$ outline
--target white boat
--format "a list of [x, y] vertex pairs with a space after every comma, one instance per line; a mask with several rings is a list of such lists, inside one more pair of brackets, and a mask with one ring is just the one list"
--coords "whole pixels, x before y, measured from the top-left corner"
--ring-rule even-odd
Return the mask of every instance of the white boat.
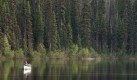
[[24, 66], [24, 70], [31, 70], [32, 66], [31, 64], [25, 64]]
[[32, 74], [31, 73], [31, 69], [27, 69], [29, 70], [24, 70], [24, 75]]

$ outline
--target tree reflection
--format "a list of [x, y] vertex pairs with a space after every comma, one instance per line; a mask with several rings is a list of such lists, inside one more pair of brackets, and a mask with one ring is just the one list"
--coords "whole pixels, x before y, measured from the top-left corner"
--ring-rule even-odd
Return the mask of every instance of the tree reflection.
[[121, 61], [117, 60], [111, 61], [109, 60], [97, 62], [98, 61], [86, 61], [68, 60], [49, 60], [35, 61], [31, 61], [32, 66], [32, 70], [30, 71], [24, 71], [23, 68], [23, 61], [21, 60], [14, 60], [16, 61], [11, 60], [7, 60], [5, 61], [0, 61], [0, 69], [1, 71], [0, 76], [0, 80], [2, 79], [3, 80], [40, 80], [129, 80], [136, 79], [137, 71], [137, 62], [135, 61], [127, 61], [125, 60]]
[[3, 73], [3, 78], [4, 80], [8, 80], [9, 77], [7, 76], [9, 76], [11, 72], [11, 68], [13, 68], [14, 64], [13, 60], [7, 60], [9, 61], [4, 61], [3, 66], [4, 66]]

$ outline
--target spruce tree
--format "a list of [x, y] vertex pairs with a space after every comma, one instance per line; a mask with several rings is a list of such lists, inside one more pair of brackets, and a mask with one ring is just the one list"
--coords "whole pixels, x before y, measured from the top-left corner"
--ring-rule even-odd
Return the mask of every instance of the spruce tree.
[[82, 15], [81, 29], [80, 31], [81, 33], [81, 37], [82, 47], [86, 48], [87, 46], [89, 48], [91, 45], [91, 24], [90, 19], [91, 21], [90, 16], [90, 7], [87, 1], [83, 0], [84, 4], [83, 5], [82, 12], [81, 16]]
[[49, 50], [51, 51], [55, 51], [56, 50], [58, 46], [57, 47], [58, 36], [56, 22], [56, 18], [55, 14], [53, 10], [53, 6], [52, 3], [54, 3], [50, 0], [47, 0], [46, 3], [47, 3], [46, 6], [46, 16], [45, 14], [46, 18], [46, 23], [45, 21], [46, 25], [46, 32], [47, 44], [46, 44]]
[[35, 48], [38, 48], [38, 44], [39, 46], [40, 44], [43, 45], [43, 40], [44, 36], [43, 38], [44, 28], [44, 23], [43, 16], [40, 4], [38, 2], [35, 10], [35, 14], [33, 18], [33, 30], [34, 40]]
[[31, 10], [30, 3], [29, 1], [23, 0], [20, 5], [20, 9], [21, 9], [20, 13], [18, 15], [19, 25], [20, 23], [19, 27], [20, 26], [22, 37], [22, 47], [25, 52], [28, 51], [26, 52], [31, 52], [33, 49], [33, 35], [32, 28], [32, 24], [31, 20], [32, 20], [31, 14]]
[[16, 15], [17, 9], [17, 1], [15, 0], [8, 0], [9, 4], [10, 8], [9, 6], [10, 12], [10, 33], [12, 33], [8, 35], [10, 35], [10, 42], [12, 43], [11, 46], [12, 46], [14, 50], [16, 50], [20, 48], [21, 34], [21, 32], [18, 24], [17, 23], [17, 19]]
[[91, 3], [91, 32], [92, 40], [91, 38], [92, 42], [92, 47], [96, 49], [97, 49], [98, 41], [98, 33], [97, 29], [98, 31], [97, 20], [97, 0], [92, 0]]
[[9, 9], [9, 5], [7, 1], [5, 1], [2, 6], [1, 15], [1, 28], [4, 34], [8, 34], [9, 30], [8, 32], [9, 28], [9, 15], [10, 17]]
[[73, 39], [73, 41], [76, 45], [77, 44], [77, 40], [78, 32], [78, 26], [76, 16], [77, 15], [76, 10], [76, 0], [70, 0], [70, 3], [71, 7], [70, 5], [71, 10], [70, 8], [71, 21], [72, 30], [73, 36], [72, 35]]
[[32, 20], [31, 16], [31, 12], [30, 3], [31, 2], [27, 1], [26, 4], [25, 16], [26, 28], [26, 36], [28, 49], [30, 51], [34, 50], [33, 49], [33, 36], [32, 29], [32, 25], [31, 18]]
[[134, 56], [137, 52], [137, 0], [135, 0], [133, 4], [132, 11], [133, 9], [132, 13], [133, 11], [132, 16], [132, 17], [133, 21], [132, 19], [133, 23], [133, 50]]
[[56, 17], [54, 12], [51, 13], [52, 18], [52, 22], [50, 35], [52, 35], [50, 40], [51, 40], [50, 48], [52, 48], [49, 50], [55, 51], [58, 47], [57, 40], [58, 42], [58, 37], [57, 28], [56, 21]]
[[126, 53], [130, 54], [131, 52], [132, 47], [131, 49], [132, 46], [131, 43], [132, 45], [131, 41], [132, 43], [131, 34], [132, 27], [131, 24], [131, 0], [125, 0], [125, 7], [123, 17], [124, 15], [123, 20], [124, 25], [123, 23], [124, 29], [124, 43], [123, 47], [125, 48], [126, 52]]
[[99, 43], [98, 49], [101, 50], [101, 51], [106, 49], [106, 32], [105, 19], [105, 1], [103, 0], [99, 0], [98, 3], [97, 11], [98, 9], [97, 13], [98, 23], [97, 27], [98, 25], [98, 45]]
[[71, 22], [70, 9], [70, 1], [66, 0], [65, 1], [65, 9], [66, 7], [65, 14], [65, 19], [66, 23], [65, 21], [66, 29], [66, 39], [67, 37], [66, 41], [66, 45], [68, 49], [72, 44], [72, 31]]
[[66, 33], [66, 28], [67, 30], [66, 26], [65, 21], [66, 23], [65, 16], [65, 11], [66, 9], [65, 4], [65, 0], [55, 0], [55, 12], [56, 16], [57, 28], [57, 33], [58, 31], [60, 42], [59, 40], [60, 44], [61, 49], [62, 48], [66, 48], [67, 47], [66, 40], [67, 42]]
[[4, 47], [3, 44], [3, 34], [1, 30], [1, 26], [0, 28], [0, 55], [2, 55]]

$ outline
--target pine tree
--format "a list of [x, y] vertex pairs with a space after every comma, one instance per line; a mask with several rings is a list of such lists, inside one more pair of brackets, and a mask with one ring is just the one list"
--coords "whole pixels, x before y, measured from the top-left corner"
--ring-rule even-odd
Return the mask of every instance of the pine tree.
[[98, 30], [97, 34], [98, 32], [98, 41], [97, 39], [99, 46], [98, 47], [99, 51], [100, 49], [101, 51], [106, 49], [106, 32], [105, 19], [105, 1], [103, 0], [99, 0], [98, 3], [97, 12], [97, 16], [98, 20], [97, 18], [98, 22], [98, 26], [97, 24], [98, 28], [97, 32]]
[[90, 7], [88, 3], [89, 2], [87, 2], [84, 0], [83, 0], [84, 4], [83, 5], [82, 12], [81, 16], [82, 15], [81, 29], [80, 31], [81, 33], [81, 37], [82, 47], [85, 47], [83, 48], [88, 47], [88, 49], [91, 45], [91, 28], [90, 15]]
[[66, 48], [67, 47], [66, 40], [67, 42], [66, 34], [67, 36], [66, 31], [67, 30], [65, 22], [66, 22], [65, 17], [65, 13], [66, 15], [65, 11], [66, 9], [65, 4], [65, 0], [55, 0], [55, 12], [56, 16], [57, 28], [57, 33], [58, 31], [60, 42], [59, 40], [60, 44], [61, 49], [62, 48]]
[[11, 49], [11, 47], [8, 40], [7, 35], [4, 35], [3, 40], [4, 51], [3, 49], [4, 56], [9, 57], [13, 57], [14, 55], [14, 54]]
[[66, 39], [67, 37], [66, 45], [68, 49], [72, 44], [72, 31], [71, 22], [70, 9], [70, 1], [69, 0], [65, 0], [65, 8], [66, 6], [65, 15], [65, 19], [66, 23], [65, 21], [66, 29]]
[[4, 47], [3, 42], [4, 38], [3, 40], [3, 37], [2, 24], [2, 11], [3, 7], [2, 9], [3, 5], [2, 0], [0, 0], [0, 55], [2, 55]]
[[58, 37], [57, 28], [56, 21], [56, 17], [54, 12], [51, 13], [52, 19], [52, 23], [51, 28], [52, 26], [51, 30], [50, 35], [52, 35], [50, 40], [51, 40], [50, 48], [52, 48], [49, 50], [55, 51], [58, 47], [57, 40], [58, 42]]
[[48, 0], [45, 2], [47, 3], [46, 6], [46, 16], [45, 14], [46, 18], [46, 30], [47, 28], [46, 32], [47, 44], [48, 49], [51, 51], [52, 51], [56, 50], [58, 46], [57, 47], [57, 43], [58, 39], [57, 41], [58, 37], [56, 36], [58, 36], [56, 23], [56, 19], [55, 14], [53, 10], [53, 8], [52, 1]]
[[123, 16], [124, 16], [123, 20], [124, 24], [123, 27], [124, 25], [124, 43], [123, 47], [125, 48], [126, 52], [126, 53], [130, 54], [131, 53], [132, 45], [131, 46], [132, 42], [131, 44], [132, 41], [131, 36], [131, 32], [132, 28], [131, 24], [130, 20], [131, 22], [131, 0], [125, 0], [125, 7]]
[[98, 31], [97, 20], [97, 0], [92, 0], [91, 3], [91, 32], [92, 40], [91, 38], [92, 42], [92, 46], [93, 48], [97, 49], [98, 43], [98, 33], [97, 29]]
[[114, 0], [110, 0], [109, 3], [109, 15], [108, 22], [109, 20], [108, 24], [109, 22], [108, 35], [107, 33], [108, 37], [108, 43], [107, 41], [108, 45], [109, 52], [113, 52], [115, 48], [114, 49], [115, 43], [114, 33], [115, 21], [115, 9], [113, 8], [115, 8], [114, 4]]
[[[2, 55], [3, 52], [4, 46], [3, 46], [3, 34], [0, 28], [0, 55]], [[1, 28], [1, 27], [0, 27]]]
[[29, 1], [26, 2], [26, 8], [25, 13], [26, 21], [25, 19], [26, 23], [26, 34], [27, 40], [28, 50], [31, 51], [33, 50], [33, 36], [32, 29], [32, 25], [31, 18], [32, 20], [31, 16], [31, 12], [30, 8], [31, 10]]
[[14, 50], [21, 48], [20, 47], [21, 36], [21, 32], [19, 27], [17, 23], [16, 13], [17, 7], [17, 1], [15, 0], [10, 0], [8, 1], [9, 3], [10, 8], [9, 6], [10, 12], [10, 33], [12, 33], [8, 35], [10, 35], [10, 42], [12, 43], [11, 46], [11, 48], [12, 46]]
[[43, 45], [43, 40], [44, 36], [43, 38], [44, 29], [44, 25], [43, 14], [41, 8], [40, 3], [37, 3], [37, 5], [35, 5], [36, 7], [34, 10], [35, 15], [34, 13], [33, 16], [34, 14], [33, 19], [33, 30], [34, 40], [35, 48], [37, 48], [39, 44], [40, 46], [40, 44]]
[[11, 16], [10, 9], [9, 2], [6, 0], [2, 3], [4, 4], [1, 6], [2, 11], [1, 12], [1, 20], [0, 18], [1, 24], [0, 23], [1, 29], [1, 33], [2, 31], [4, 35], [5, 34], [8, 39], [9, 44], [10, 44], [12, 49], [15, 49], [15, 43], [16, 45], [15, 40], [15, 36], [12, 30], [13, 30], [12, 25], [11, 27], [12, 23], [12, 18], [11, 20], [12, 14]]
[[9, 26], [9, 18], [10, 14], [9, 11], [9, 6], [8, 2], [5, 1], [2, 6], [1, 17], [1, 28], [4, 34], [8, 34]]
[[21, 32], [22, 36], [22, 47], [24, 51], [26, 51], [31, 52], [33, 49], [33, 35], [32, 28], [32, 24], [31, 19], [32, 21], [31, 13], [30, 2], [25, 0], [23, 0], [21, 4], [19, 5], [21, 5], [20, 8], [21, 10], [19, 14], [18, 12], [18, 18], [21, 30], [22, 34]]
[[73, 41], [76, 45], [77, 42], [78, 30], [78, 25], [76, 19], [77, 21], [76, 16], [76, 0], [70, 0], [71, 9], [70, 10], [71, 19], [71, 23], [73, 35], [72, 38], [73, 36]]
[[137, 0], [135, 0], [133, 4], [132, 11], [133, 9], [132, 13], [133, 12], [132, 17], [133, 21], [132, 19], [133, 23], [133, 53], [136, 54], [137, 52]]

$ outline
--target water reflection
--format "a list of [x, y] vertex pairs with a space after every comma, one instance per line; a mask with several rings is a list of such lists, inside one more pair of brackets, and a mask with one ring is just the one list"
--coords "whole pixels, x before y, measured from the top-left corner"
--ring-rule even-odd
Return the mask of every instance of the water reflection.
[[26, 79], [29, 79], [27, 78], [31, 77], [31, 69], [27, 69], [29, 70], [24, 70], [23, 72]]
[[23, 70], [23, 61], [21, 60], [14, 60], [16, 61], [11, 60], [7, 60], [5, 61], [0, 61], [0, 80], [133, 80], [137, 79], [137, 61], [118, 60], [110, 61], [111, 60], [101, 61], [79, 61], [71, 60], [67, 61], [59, 60], [51, 60], [45, 61], [47, 60], [37, 61], [31, 61], [32, 66], [32, 70]]

